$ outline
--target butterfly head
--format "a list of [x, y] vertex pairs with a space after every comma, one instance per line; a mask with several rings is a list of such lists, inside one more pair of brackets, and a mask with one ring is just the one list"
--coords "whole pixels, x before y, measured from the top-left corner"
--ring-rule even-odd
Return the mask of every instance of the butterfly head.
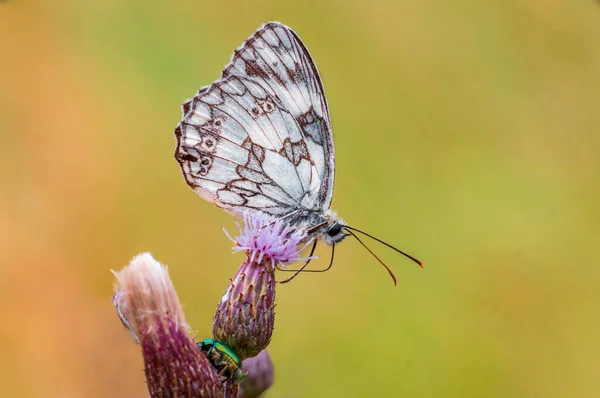
[[325, 214], [326, 222], [322, 236], [323, 239], [327, 245], [334, 245], [340, 242], [349, 235], [344, 230], [347, 225], [341, 218], [339, 218], [335, 212], [330, 210]]

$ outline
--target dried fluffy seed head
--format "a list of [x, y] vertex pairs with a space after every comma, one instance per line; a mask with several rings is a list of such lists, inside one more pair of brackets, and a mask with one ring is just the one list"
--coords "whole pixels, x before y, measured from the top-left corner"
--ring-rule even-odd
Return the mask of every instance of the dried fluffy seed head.
[[213, 367], [189, 336], [189, 326], [186, 324], [182, 309], [166, 268], [159, 263], [147, 252], [135, 257], [128, 266], [119, 272], [114, 273], [117, 279], [113, 301], [121, 320], [142, 346], [148, 390], [152, 398], [183, 397], [223, 397], [223, 388]]
[[163, 319], [168, 317], [185, 331], [189, 332], [189, 327], [186, 323], [182, 309], [175, 290], [170, 279], [167, 268], [156, 261], [150, 253], [143, 253], [133, 258], [129, 265], [119, 272], [113, 272], [117, 279], [113, 300], [121, 321], [139, 338], [141, 325], [153, 324], [153, 320], [157, 318]]
[[267, 350], [262, 350], [257, 356], [243, 360], [243, 368], [247, 375], [245, 379], [241, 382], [237, 398], [257, 398], [269, 388], [270, 388], [274, 380], [274, 367], [270, 356]]
[[254, 211], [248, 211], [243, 214], [244, 224], [243, 228], [238, 225], [239, 233], [235, 240], [230, 238], [236, 245], [232, 250], [239, 251], [245, 251], [249, 261], [264, 265], [274, 269], [277, 264], [286, 265], [294, 261], [301, 260], [306, 260], [306, 258], [300, 256], [301, 251], [309, 245], [313, 240], [306, 241], [307, 236], [306, 231], [297, 229], [289, 225], [283, 220], [272, 221], [268, 216], [263, 213]]
[[254, 356], [267, 347], [272, 335], [274, 324], [275, 276], [273, 271], [262, 264], [246, 261], [240, 268], [233, 279], [218, 306], [213, 323], [213, 334], [215, 339], [229, 346], [238, 356], [242, 360]]

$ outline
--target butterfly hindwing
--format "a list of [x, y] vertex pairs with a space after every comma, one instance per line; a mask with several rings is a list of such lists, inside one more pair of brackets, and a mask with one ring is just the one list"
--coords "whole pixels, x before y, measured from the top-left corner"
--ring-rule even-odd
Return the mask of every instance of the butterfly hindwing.
[[273, 100], [255, 82], [233, 77], [216, 82], [207, 89], [203, 90], [186, 105], [189, 109], [176, 130], [177, 142], [176, 157], [179, 161], [187, 181], [201, 196], [238, 215], [246, 208], [260, 209], [275, 215], [280, 215], [300, 201], [304, 191], [303, 186], [308, 186], [311, 174], [306, 168], [296, 168], [291, 160], [281, 154], [285, 144], [274, 126], [284, 126], [288, 123], [291, 130], [298, 134], [299, 128], [292, 118], [273, 104]]

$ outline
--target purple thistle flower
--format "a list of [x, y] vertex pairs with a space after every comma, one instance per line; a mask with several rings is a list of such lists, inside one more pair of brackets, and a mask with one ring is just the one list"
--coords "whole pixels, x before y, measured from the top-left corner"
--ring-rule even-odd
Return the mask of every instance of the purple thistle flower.
[[135, 257], [128, 266], [119, 272], [114, 272], [117, 279], [113, 301], [120, 319], [129, 330], [142, 348], [148, 390], [152, 398], [183, 397], [224, 397], [224, 389], [217, 373], [207, 358], [200, 351], [189, 335], [190, 329], [185, 320], [182, 309], [166, 268], [155, 260], [148, 252]]
[[307, 234], [305, 230], [299, 230], [291, 226], [282, 219], [273, 221], [265, 214], [261, 212], [251, 211], [246, 211], [243, 215], [244, 224], [242, 228], [237, 221], [236, 223], [240, 234], [234, 239], [225, 231], [230, 240], [231, 240], [237, 245], [233, 247], [233, 251], [244, 251], [246, 252], [250, 262], [267, 265], [269, 262], [273, 270], [278, 263], [284, 266], [299, 260], [307, 260], [307, 257], [301, 257], [300, 254], [312, 241], [312, 239], [306, 241]]
[[302, 260], [300, 253], [310, 242], [306, 242], [306, 232], [297, 230], [282, 220], [273, 221], [261, 212], [245, 212], [244, 217], [244, 227], [238, 226], [240, 234], [234, 241], [236, 245], [233, 250], [246, 252], [246, 258], [229, 285], [218, 306], [213, 322], [213, 334], [215, 339], [230, 347], [242, 360], [255, 356], [267, 347], [271, 339], [274, 325], [275, 278], [274, 271], [277, 264], [285, 265], [297, 260]]

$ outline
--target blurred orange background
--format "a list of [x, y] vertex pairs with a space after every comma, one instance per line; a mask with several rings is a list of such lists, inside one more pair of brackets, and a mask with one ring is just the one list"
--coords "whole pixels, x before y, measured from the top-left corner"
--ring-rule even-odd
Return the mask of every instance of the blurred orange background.
[[[322, 74], [332, 116], [337, 162], [335, 209], [348, 223], [393, 243], [424, 261], [423, 269], [373, 242], [369, 245], [393, 267], [400, 281], [396, 289], [377, 262], [351, 238], [338, 248], [333, 269], [323, 274], [300, 275], [293, 283], [279, 286], [275, 334], [270, 349], [276, 368], [276, 381], [268, 397], [600, 397], [600, 249], [600, 6], [594, 1], [527, 0], [443, 2], [344, 1], [298, 2], [107, 1], [103, 2], [7, 0], [0, 2], [0, 175], [3, 181], [0, 208], [0, 397], [147, 397], [140, 351], [117, 317], [111, 302], [113, 277], [109, 269], [120, 269], [138, 252], [149, 251], [168, 267], [197, 338], [209, 337], [215, 306], [244, 256], [231, 254], [231, 244], [220, 227], [236, 232], [233, 218], [199, 198], [186, 184], [173, 157], [173, 132], [184, 100], [217, 78], [235, 48], [266, 20], [278, 20], [292, 27], [307, 44]], [[316, 267], [325, 265], [330, 252], [322, 247]]]

